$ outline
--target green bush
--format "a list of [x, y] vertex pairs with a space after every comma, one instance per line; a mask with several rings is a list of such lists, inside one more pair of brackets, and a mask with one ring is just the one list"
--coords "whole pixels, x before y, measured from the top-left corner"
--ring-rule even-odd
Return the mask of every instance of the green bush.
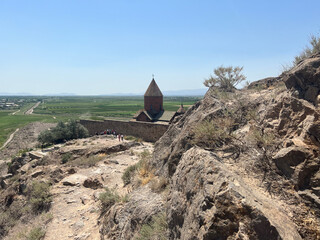
[[130, 182], [131, 184], [132, 176], [133, 178], [135, 172], [137, 169], [138, 164], [133, 164], [135, 165], [132, 165], [126, 168], [126, 169], [122, 176], [122, 180], [125, 186], [129, 184]]
[[232, 66], [226, 67], [221, 66], [215, 69], [214, 70], [214, 75], [216, 76], [211, 76], [203, 82], [206, 87], [216, 87], [220, 89], [225, 91], [232, 92], [235, 88], [235, 86], [246, 79], [246, 78], [241, 72], [243, 69], [243, 67], [234, 67]]
[[152, 218], [151, 222], [142, 226], [140, 230], [139, 235], [136, 239], [137, 240], [164, 240], [168, 239], [167, 232], [168, 226], [167, 222], [166, 215], [165, 213], [159, 213], [155, 215]]
[[44, 239], [46, 233], [44, 229], [41, 227], [35, 227], [37, 228], [33, 228], [26, 236], [26, 240], [39, 240]]
[[50, 193], [50, 187], [48, 183], [47, 183], [35, 181], [31, 183], [31, 184], [27, 189], [27, 194], [29, 198], [29, 202], [31, 203], [32, 209], [35, 213], [41, 213], [41, 212], [49, 210], [52, 201], [52, 197]]
[[66, 163], [71, 159], [72, 155], [71, 153], [67, 153], [63, 155], [62, 158], [61, 163], [64, 164]]
[[105, 188], [105, 192], [101, 193], [99, 196], [100, 204], [101, 208], [101, 212], [103, 213], [107, 211], [110, 207], [116, 203], [121, 201], [121, 196], [114, 190], [110, 190], [109, 188]]
[[55, 128], [41, 132], [39, 136], [38, 137], [38, 141], [43, 145], [55, 144], [64, 142], [73, 139], [83, 138], [89, 136], [88, 130], [83, 126], [74, 120], [72, 120], [66, 123], [66, 124], [62, 122], [59, 122]]

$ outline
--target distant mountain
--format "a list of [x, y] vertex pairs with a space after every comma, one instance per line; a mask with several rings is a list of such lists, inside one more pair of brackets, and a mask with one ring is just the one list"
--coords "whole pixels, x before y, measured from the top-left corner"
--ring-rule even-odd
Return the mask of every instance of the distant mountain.
[[0, 96], [31, 96], [34, 94], [26, 93], [12, 93], [0, 92]]
[[59, 93], [57, 94], [45, 94], [41, 96], [77, 96], [77, 94], [71, 93]]
[[[207, 90], [208, 89], [202, 88], [204, 89], [198, 89], [178, 90], [174, 90], [162, 91], [163, 95], [166, 96], [204, 96]], [[66, 93], [48, 94], [41, 94], [37, 95], [28, 93], [1, 93], [0, 91], [0, 96], [82, 96], [74, 93]], [[98, 96], [143, 96], [144, 92], [142, 93], [117, 93], [105, 94], [95, 95]]]

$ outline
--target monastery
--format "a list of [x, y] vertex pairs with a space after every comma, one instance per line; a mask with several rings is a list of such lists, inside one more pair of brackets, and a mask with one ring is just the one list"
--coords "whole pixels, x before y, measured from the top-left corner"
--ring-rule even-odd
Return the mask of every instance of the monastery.
[[144, 109], [138, 111], [135, 115], [131, 121], [151, 122], [160, 123], [170, 123], [176, 116], [184, 113], [185, 111], [182, 104], [181, 105], [177, 112], [171, 111], [166, 111], [163, 107], [163, 95], [157, 84], [153, 78], [149, 86], [144, 95]]

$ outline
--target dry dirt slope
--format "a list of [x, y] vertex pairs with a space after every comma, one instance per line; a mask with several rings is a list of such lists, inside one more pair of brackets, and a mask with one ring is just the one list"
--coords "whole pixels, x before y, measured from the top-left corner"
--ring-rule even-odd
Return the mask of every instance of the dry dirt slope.
[[[121, 177], [126, 168], [139, 160], [139, 154], [144, 151], [153, 151], [153, 145], [149, 143], [139, 143], [126, 141], [122, 142], [108, 136], [97, 136], [91, 138], [71, 141], [62, 146], [58, 145], [45, 152], [40, 151], [33, 151], [23, 159], [18, 167], [13, 167], [14, 171], [12, 176], [6, 177], [3, 181], [6, 183], [1, 190], [1, 205], [2, 213], [10, 212], [14, 208], [15, 204], [21, 204], [18, 206], [28, 206], [27, 199], [24, 193], [19, 192], [23, 186], [30, 186], [34, 182], [46, 182], [51, 184], [50, 191], [52, 195], [52, 202], [49, 211], [40, 215], [35, 215], [32, 213], [27, 213], [21, 214], [22, 218], [16, 220], [14, 226], [10, 228], [5, 239], [22, 239], [39, 225], [45, 233], [44, 239], [100, 239], [99, 222], [101, 212], [99, 198], [100, 193], [104, 192], [104, 187], [111, 189], [115, 189], [122, 197], [129, 193], [128, 187], [124, 187]], [[70, 154], [69, 162], [65, 164], [61, 164], [61, 158], [67, 154]], [[39, 156], [39, 159], [32, 160], [35, 156]], [[1, 218], [0, 220], [0, 231], [1, 229]], [[18, 163], [13, 162], [12, 166]]]

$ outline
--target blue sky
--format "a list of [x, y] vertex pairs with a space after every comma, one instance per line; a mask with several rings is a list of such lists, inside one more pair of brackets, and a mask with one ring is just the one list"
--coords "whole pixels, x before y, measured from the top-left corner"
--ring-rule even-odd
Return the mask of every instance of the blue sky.
[[293, 59], [307, 44], [311, 34], [320, 34], [320, 0], [249, 1], [241, 0], [210, 1], [146, 0], [109, 1], [87, 0], [54, 0], [32, 1], [0, 0], [0, 93], [26, 93], [39, 94], [72, 93], [87, 95], [119, 93], [144, 93], [154, 73], [159, 87], [163, 90], [194, 89], [203, 88], [203, 80], [211, 74], [215, 68], [221, 65], [244, 66], [244, 73], [250, 82], [266, 77], [279, 75], [282, 69], [281, 65], [290, 63]]

